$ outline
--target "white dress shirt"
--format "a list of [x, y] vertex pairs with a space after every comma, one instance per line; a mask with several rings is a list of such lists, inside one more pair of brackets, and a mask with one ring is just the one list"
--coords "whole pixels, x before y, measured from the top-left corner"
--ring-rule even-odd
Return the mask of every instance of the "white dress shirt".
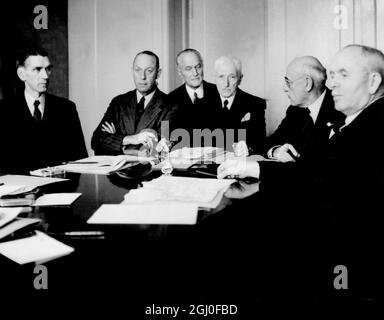
[[196, 93], [198, 98], [201, 99], [204, 97], [204, 91], [202, 83], [198, 88], [194, 89], [190, 87], [186, 84], [185, 84], [187, 92], [192, 102], [193, 103], [194, 103], [195, 97], [195, 93]]
[[222, 104], [222, 109], [224, 106], [224, 101], [227, 100], [228, 100], [228, 102], [227, 106], [228, 110], [230, 110], [234, 100], [236, 94], [233, 95], [227, 98], [225, 98], [220, 95], [221, 100]]
[[[154, 90], [154, 91], [149, 94], [145, 96], [144, 97], [145, 101], [144, 102], [144, 110], [152, 98], [154, 94], [157, 89]], [[143, 96], [138, 90], [136, 90], [137, 102], [138, 104], [139, 102]]]

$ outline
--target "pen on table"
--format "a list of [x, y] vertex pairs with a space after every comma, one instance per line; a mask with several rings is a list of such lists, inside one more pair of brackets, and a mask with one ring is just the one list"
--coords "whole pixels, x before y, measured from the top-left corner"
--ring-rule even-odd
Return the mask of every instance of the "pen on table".
[[99, 162], [95, 161], [86, 161], [88, 162], [82, 161], [71, 161], [67, 163], [70, 164], [96, 164]]
[[215, 177], [217, 177], [217, 174], [214, 174], [198, 170], [194, 170], [195, 173], [199, 173], [205, 175]]
[[98, 239], [104, 238], [104, 232], [102, 231], [70, 231], [68, 232], [51, 232], [47, 233], [50, 235], [67, 236], [71, 237], [75, 237], [96, 238], [100, 238]]

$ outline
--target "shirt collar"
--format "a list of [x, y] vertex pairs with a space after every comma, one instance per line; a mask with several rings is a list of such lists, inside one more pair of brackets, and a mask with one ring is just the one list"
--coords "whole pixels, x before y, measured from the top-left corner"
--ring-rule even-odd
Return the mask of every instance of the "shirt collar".
[[151, 100], [155, 93], [157, 89], [156, 89], [149, 94], [144, 96], [137, 90], [136, 91], [137, 103], [139, 103], [139, 102], [143, 96], [145, 100], [144, 105], [144, 110], [148, 104]]
[[228, 102], [227, 106], [228, 110], [230, 110], [234, 100], [236, 93], [235, 94], [231, 96], [228, 98], [223, 97], [220, 95], [221, 100], [222, 104], [222, 108], [224, 104], [225, 99], [226, 100], [228, 100]]
[[30, 111], [32, 116], [33, 116], [34, 112], [34, 102], [37, 100], [41, 101], [38, 107], [40, 111], [42, 116], [43, 116], [45, 107], [45, 95], [43, 94], [38, 98], [37, 99], [31, 95], [25, 90], [24, 92], [24, 96], [28, 107]]
[[200, 99], [204, 97], [204, 91], [202, 83], [198, 88], [194, 89], [190, 87], [186, 84], [185, 85], [186, 89], [189, 96], [192, 102], [194, 102], [195, 96], [195, 91], [196, 93], [198, 98]]
[[310, 114], [314, 122], [315, 124], [322, 104], [325, 97], [325, 95], [326, 91], [324, 89], [324, 91], [312, 104], [307, 107], [310, 111]]

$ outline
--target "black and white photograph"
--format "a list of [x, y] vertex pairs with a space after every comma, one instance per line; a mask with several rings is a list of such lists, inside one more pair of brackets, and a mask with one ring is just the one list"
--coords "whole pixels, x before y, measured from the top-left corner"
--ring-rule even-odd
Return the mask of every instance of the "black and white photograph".
[[327, 308], [381, 305], [384, 297], [384, 147], [380, 144], [384, 136], [384, 0], [12, 0], [1, 4], [0, 37], [0, 270], [2, 305], [18, 315], [73, 318], [108, 315], [110, 319], [255, 319], [266, 306], [270, 314], [284, 310], [278, 306]]

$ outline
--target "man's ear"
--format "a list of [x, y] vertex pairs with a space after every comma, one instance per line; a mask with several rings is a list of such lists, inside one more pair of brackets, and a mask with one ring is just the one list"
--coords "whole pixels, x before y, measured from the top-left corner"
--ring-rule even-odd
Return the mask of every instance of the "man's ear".
[[314, 83], [313, 79], [309, 76], [307, 76], [306, 79], [306, 88], [309, 93], [313, 88], [314, 84]]
[[371, 94], [375, 94], [381, 85], [383, 80], [380, 74], [376, 72], [371, 72], [368, 77], [368, 92]]
[[242, 81], [243, 75], [242, 73], [239, 77], [238, 84], [239, 87]]
[[157, 79], [160, 77], [162, 70], [160, 67], [157, 72], [156, 80]]
[[25, 81], [25, 72], [24, 67], [20, 66], [17, 69], [17, 74], [19, 78], [21, 81]]

